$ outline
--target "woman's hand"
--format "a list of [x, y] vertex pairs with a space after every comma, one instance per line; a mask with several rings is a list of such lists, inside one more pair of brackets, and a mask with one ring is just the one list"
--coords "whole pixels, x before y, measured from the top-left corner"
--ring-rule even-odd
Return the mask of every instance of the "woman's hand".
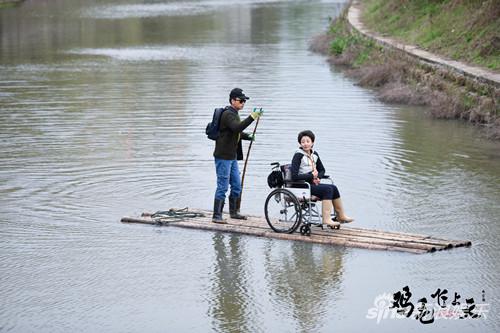
[[318, 172], [315, 168], [312, 172], [313, 178], [318, 178]]
[[313, 178], [313, 182], [315, 185], [319, 185], [320, 183], [320, 179], [316, 177]]

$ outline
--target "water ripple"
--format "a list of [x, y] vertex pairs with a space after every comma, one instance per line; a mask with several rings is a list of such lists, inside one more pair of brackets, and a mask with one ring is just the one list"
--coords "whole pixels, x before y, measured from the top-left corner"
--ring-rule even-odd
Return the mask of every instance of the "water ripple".
[[[114, 19], [137, 18], [146, 18], [162, 16], [189, 16], [203, 14], [226, 7], [236, 6], [236, 4], [225, 1], [199, 1], [197, 2], [187, 1], [181, 2], [158, 3], [144, 4], [112, 5], [98, 6], [85, 10], [81, 16], [100, 19]], [[237, 6], [257, 4], [276, 3], [276, 0], [243, 0], [238, 2]]]

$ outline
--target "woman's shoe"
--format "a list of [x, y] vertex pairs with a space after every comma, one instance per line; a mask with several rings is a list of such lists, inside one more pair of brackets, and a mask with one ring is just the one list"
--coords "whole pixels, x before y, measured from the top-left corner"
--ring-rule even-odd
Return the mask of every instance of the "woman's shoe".
[[333, 228], [335, 228], [339, 227], [341, 223], [340, 223], [336, 221], [332, 221], [330, 222], [325, 222], [325, 224]]
[[342, 224], [350, 223], [354, 221], [354, 219], [350, 217], [346, 216], [342, 218], [336, 216], [335, 219], [337, 221], [341, 223]]

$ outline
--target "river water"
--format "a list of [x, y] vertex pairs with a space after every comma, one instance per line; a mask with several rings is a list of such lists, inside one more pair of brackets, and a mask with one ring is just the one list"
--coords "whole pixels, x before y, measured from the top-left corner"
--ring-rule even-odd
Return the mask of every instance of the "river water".
[[[346, 3], [334, 1], [120, 1], [34, 0], [0, 12], [0, 332], [358, 332], [362, 330], [373, 332], [499, 332], [500, 224], [500, 144], [484, 140], [476, 130], [459, 122], [431, 120], [424, 109], [382, 104], [371, 91], [359, 87], [319, 56], [306, 50], [311, 37], [327, 29], [328, 19], [339, 14]], [[211, 208], [215, 184], [212, 144], [203, 133], [213, 109], [226, 104], [230, 88], [241, 87], [251, 98], [243, 114], [255, 106], [266, 110], [258, 129], [245, 182], [242, 212], [262, 215], [266, 194], [270, 193], [265, 180], [272, 161], [289, 162], [297, 146], [296, 135], [300, 130], [311, 129], [317, 134], [316, 148], [341, 191], [347, 212], [356, 218], [356, 226], [471, 240], [473, 247], [420, 255], [307, 244], [193, 230], [120, 224], [120, 217], [176, 207]], [[414, 305], [422, 296], [435, 305], [438, 299], [431, 296], [438, 288], [448, 290], [448, 305], [458, 293], [462, 305], [468, 297], [488, 310], [478, 319], [442, 319], [426, 325], [412, 318], [386, 319], [381, 309], [406, 285], [410, 288]]]

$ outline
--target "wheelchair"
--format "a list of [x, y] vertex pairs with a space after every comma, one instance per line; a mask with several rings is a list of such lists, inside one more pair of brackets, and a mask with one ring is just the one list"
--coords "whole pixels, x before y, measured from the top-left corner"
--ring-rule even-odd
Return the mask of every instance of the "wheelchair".
[[[291, 164], [282, 165], [278, 162], [271, 163], [272, 171], [268, 178], [268, 185], [273, 189], [266, 199], [264, 208], [266, 220], [271, 229], [279, 233], [293, 233], [299, 228], [301, 235], [311, 236], [311, 226], [317, 226], [323, 229], [323, 225], [321, 215], [321, 206], [318, 207], [317, 203], [319, 199], [311, 194], [311, 185], [305, 181], [292, 181], [291, 176]], [[333, 183], [329, 176], [324, 176], [323, 180]], [[337, 226], [329, 228], [336, 229], [341, 228]], [[334, 212], [331, 217], [336, 220]]]

